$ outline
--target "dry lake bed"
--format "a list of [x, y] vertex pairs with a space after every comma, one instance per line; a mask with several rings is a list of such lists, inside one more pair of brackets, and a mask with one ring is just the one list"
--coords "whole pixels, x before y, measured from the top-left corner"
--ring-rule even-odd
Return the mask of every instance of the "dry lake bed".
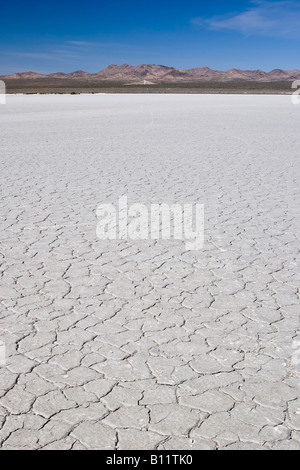
[[[2, 449], [270, 449], [300, 449], [300, 404], [299, 395], [300, 349], [299, 321], [300, 145], [299, 137], [300, 107], [292, 104], [290, 96], [206, 95], [95, 95], [37, 96], [8, 95], [6, 105], [0, 105], [1, 214], [0, 223], [0, 445]], [[102, 204], [114, 204], [125, 194], [130, 204], [203, 204], [205, 212], [204, 247], [196, 251], [188, 251], [183, 240], [136, 240], [130, 239], [102, 240], [97, 237], [97, 207]]]

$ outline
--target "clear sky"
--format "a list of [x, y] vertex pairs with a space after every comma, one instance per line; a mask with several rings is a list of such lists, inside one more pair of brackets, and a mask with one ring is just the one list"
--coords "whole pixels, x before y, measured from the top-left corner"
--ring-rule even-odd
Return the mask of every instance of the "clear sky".
[[251, 1], [235, 0], [215, 0], [211, 2], [199, 0], [76, 0], [69, 1], [58, 0], [7, 0], [0, 5], [0, 75], [30, 70], [42, 73], [81, 71], [96, 72], [111, 64], [128, 64], [150, 63], [167, 65], [185, 69], [202, 66], [223, 70], [234, 68], [270, 70], [274, 68], [300, 69], [300, 0]]

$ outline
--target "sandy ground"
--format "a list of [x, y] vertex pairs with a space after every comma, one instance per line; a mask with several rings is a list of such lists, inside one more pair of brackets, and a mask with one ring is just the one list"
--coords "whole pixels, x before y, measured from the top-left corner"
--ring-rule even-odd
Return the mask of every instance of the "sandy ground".
[[[299, 149], [300, 106], [292, 105], [290, 97], [155, 95], [105, 95], [101, 96], [7, 96], [7, 105], [0, 107], [1, 210], [0, 229], [1, 246], [0, 337], [7, 358], [0, 368], [0, 441], [2, 449], [266, 449], [300, 449], [299, 375], [300, 364], [299, 307]], [[183, 241], [102, 241], [96, 238], [96, 209], [99, 204], [116, 201], [124, 193], [131, 203], [203, 203], [205, 207], [205, 246], [200, 252], [186, 251]]]

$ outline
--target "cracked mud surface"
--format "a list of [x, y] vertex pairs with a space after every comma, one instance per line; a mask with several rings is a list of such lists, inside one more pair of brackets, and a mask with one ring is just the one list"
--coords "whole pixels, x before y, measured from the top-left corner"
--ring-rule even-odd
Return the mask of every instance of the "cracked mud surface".
[[[7, 105], [0, 108], [1, 182], [1, 229], [0, 338], [6, 345], [6, 365], [0, 368], [0, 448], [8, 449], [300, 449], [299, 351], [300, 347], [299, 324], [299, 136], [300, 108], [291, 104], [289, 97], [222, 96], [9, 96]], [[96, 209], [99, 204], [116, 201], [125, 193], [130, 203], [200, 203], [205, 205], [205, 245], [202, 251], [188, 252], [183, 241], [101, 241], [96, 238]]]

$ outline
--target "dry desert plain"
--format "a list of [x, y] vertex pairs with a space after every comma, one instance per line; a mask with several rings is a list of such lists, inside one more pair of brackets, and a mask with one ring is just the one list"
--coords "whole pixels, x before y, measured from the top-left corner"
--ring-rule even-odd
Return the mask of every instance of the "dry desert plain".
[[[300, 149], [299, 140], [300, 106], [293, 105], [290, 96], [222, 95], [126, 95], [8, 95], [6, 106], [0, 106], [1, 207], [0, 232], [1, 245], [0, 330], [2, 361], [0, 368], [0, 445], [2, 449], [300, 449], [299, 374], [300, 370], [299, 301], [299, 205]], [[99, 240], [96, 235], [98, 204], [115, 202], [124, 194], [131, 203], [199, 203], [205, 205], [205, 242], [202, 251], [188, 251], [181, 240]]]

